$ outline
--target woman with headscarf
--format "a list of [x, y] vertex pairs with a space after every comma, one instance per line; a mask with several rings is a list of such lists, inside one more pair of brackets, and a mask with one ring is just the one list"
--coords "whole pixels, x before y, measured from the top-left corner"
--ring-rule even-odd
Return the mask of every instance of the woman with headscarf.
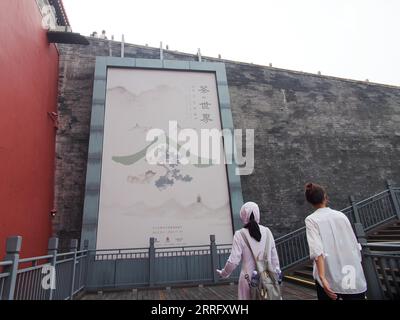
[[246, 236], [248, 242], [255, 256], [260, 257], [264, 257], [264, 251], [267, 250], [268, 264], [268, 269], [272, 272], [280, 273], [279, 260], [275, 245], [274, 238], [269, 228], [259, 225], [260, 219], [260, 213], [258, 205], [253, 202], [247, 202], [242, 207], [240, 211], [240, 217], [244, 226], [243, 228], [235, 232], [233, 239], [232, 250], [224, 268], [217, 271], [222, 278], [228, 278], [241, 261], [242, 263], [238, 286], [238, 300], [250, 300], [250, 289], [248, 280], [256, 269], [255, 261], [252, 253], [242, 236]]

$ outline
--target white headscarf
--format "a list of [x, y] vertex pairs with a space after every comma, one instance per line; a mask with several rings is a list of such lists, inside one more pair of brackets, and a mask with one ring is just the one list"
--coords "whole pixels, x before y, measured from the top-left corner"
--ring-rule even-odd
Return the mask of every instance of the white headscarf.
[[251, 213], [253, 213], [255, 221], [258, 223], [260, 222], [260, 213], [259, 208], [257, 204], [253, 202], [246, 202], [241, 208], [240, 213], [240, 217], [244, 225], [245, 225], [249, 222]]

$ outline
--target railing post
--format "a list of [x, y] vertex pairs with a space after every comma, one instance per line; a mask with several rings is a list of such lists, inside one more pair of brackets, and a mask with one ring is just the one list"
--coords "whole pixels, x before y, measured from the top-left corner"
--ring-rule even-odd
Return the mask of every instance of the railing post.
[[84, 283], [84, 287], [88, 286], [87, 285], [87, 281], [89, 272], [88, 273], [89, 267], [89, 258], [90, 260], [89, 253], [89, 240], [85, 239], [87, 240], [84, 240], [83, 250], [85, 251], [85, 263], [84, 280], [83, 278]]
[[76, 239], [72, 239], [70, 243], [70, 249], [73, 253], [73, 261], [71, 279], [70, 296], [70, 300], [73, 300], [74, 289], [75, 285], [75, 274], [76, 270], [77, 256], [78, 240]]
[[362, 224], [360, 218], [357, 206], [355, 200], [353, 196], [350, 196], [349, 198], [352, 208], [352, 210], [354, 214], [354, 224], [357, 223], [358, 223]]
[[92, 268], [95, 268], [95, 265], [94, 265], [96, 257], [96, 251], [91, 251], [89, 248], [89, 240], [84, 240], [84, 250], [88, 250], [86, 252], [86, 267], [84, 281], [84, 286], [85, 288], [88, 286], [90, 278], [89, 278], [92, 273]]
[[214, 283], [217, 283], [219, 278], [217, 273], [216, 270], [218, 267], [218, 259], [217, 248], [215, 240], [215, 235], [210, 235], [210, 245], [211, 263], [212, 273], [213, 279], [212, 279]]
[[375, 263], [371, 254], [370, 250], [367, 245], [367, 241], [364, 229], [362, 223], [355, 223], [354, 226], [356, 235], [359, 242], [362, 246], [362, 264], [367, 284], [367, 295], [368, 299], [373, 300], [381, 300], [385, 298], [383, 293], [381, 284], [375, 267]]
[[386, 182], [388, 190], [389, 190], [390, 195], [392, 202], [394, 206], [395, 212], [397, 216], [398, 219], [400, 219], [400, 206], [397, 199], [395, 192], [393, 189], [392, 184], [388, 179]]
[[53, 237], [49, 239], [48, 244], [48, 255], [52, 255], [52, 257], [49, 262], [51, 267], [52, 276], [51, 277], [51, 286], [50, 286], [48, 299], [53, 301], [53, 297], [55, 289], [54, 290], [56, 283], [56, 266], [58, 247], [59, 239], [55, 237]]
[[2, 300], [14, 300], [14, 295], [16, 283], [19, 260], [20, 250], [21, 250], [22, 238], [21, 236], [14, 236], [7, 238], [6, 243], [6, 255], [3, 261], [12, 261], [12, 264], [4, 267], [4, 273], [11, 273], [5, 280], [3, 290], [3, 295]]
[[149, 285], [150, 287], [154, 286], [155, 280], [155, 238], [153, 237], [150, 238], [149, 255]]

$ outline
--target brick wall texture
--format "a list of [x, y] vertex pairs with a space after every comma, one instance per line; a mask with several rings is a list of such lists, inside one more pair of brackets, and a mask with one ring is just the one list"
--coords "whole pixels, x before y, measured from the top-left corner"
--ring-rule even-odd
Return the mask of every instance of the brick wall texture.
[[[348, 196], [353, 194], [357, 200], [366, 197], [385, 189], [385, 179], [390, 179], [400, 185], [400, 87], [396, 87], [311, 74], [231, 61], [203, 57], [203, 61], [225, 62], [235, 128], [255, 128], [255, 169], [252, 175], [241, 177], [244, 200], [258, 202], [262, 213], [262, 223], [270, 227], [277, 237], [304, 225], [304, 217], [313, 211], [304, 199], [303, 187], [306, 182], [314, 181], [327, 187], [332, 208], [340, 209], [349, 205]], [[93, 81], [96, 56], [120, 56], [121, 43], [89, 38], [90, 46], [60, 45], [60, 71], [58, 108], [60, 123], [56, 141], [56, 204], [58, 211], [53, 224], [54, 234], [62, 239], [79, 238], [80, 234], [83, 208]], [[161, 55], [158, 48], [125, 44], [125, 57], [148, 58], [158, 59]], [[164, 59], [197, 60], [197, 55], [164, 50]]]

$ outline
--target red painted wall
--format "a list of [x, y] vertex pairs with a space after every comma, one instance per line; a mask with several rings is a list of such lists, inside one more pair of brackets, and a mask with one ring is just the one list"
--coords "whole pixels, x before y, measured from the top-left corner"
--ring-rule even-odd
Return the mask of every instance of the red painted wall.
[[53, 206], [53, 194], [55, 155], [55, 127], [47, 112], [55, 112], [57, 107], [58, 53], [55, 45], [47, 43], [46, 33], [41, 24], [42, 18], [35, 0], [0, 0], [0, 7], [0, 259], [4, 257], [5, 240], [8, 236], [19, 235], [23, 236], [22, 247], [22, 256], [40, 255], [46, 252], [48, 239], [51, 234], [51, 219], [50, 212]]

